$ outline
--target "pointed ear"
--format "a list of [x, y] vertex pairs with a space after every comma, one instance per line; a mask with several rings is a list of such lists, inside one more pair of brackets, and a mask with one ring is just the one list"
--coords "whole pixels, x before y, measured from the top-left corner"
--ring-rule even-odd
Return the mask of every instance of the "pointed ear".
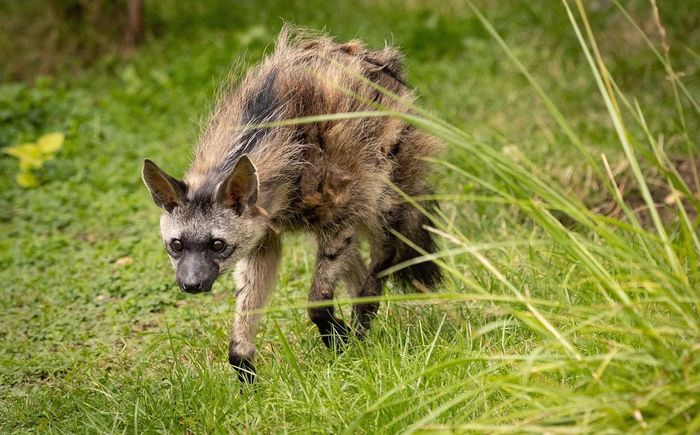
[[142, 173], [142, 178], [146, 186], [150, 192], [156, 205], [170, 212], [176, 207], [184, 204], [185, 198], [186, 187], [184, 183], [170, 176], [160, 169], [153, 161], [145, 158]]
[[250, 160], [247, 155], [243, 155], [237, 161], [234, 168], [226, 179], [218, 186], [216, 194], [216, 201], [227, 207], [232, 208], [239, 214], [241, 214], [250, 207], [254, 206], [257, 201], [258, 189], [258, 180], [255, 166]]

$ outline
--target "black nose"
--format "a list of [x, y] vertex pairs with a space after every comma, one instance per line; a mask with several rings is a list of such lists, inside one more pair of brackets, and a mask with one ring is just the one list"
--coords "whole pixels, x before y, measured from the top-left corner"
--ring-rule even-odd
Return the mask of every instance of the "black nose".
[[202, 291], [203, 291], [202, 286], [202, 282], [181, 282], [180, 285], [183, 290], [188, 293], [198, 293]]
[[198, 293], [207, 292], [211, 290], [213, 284], [213, 280], [202, 280], [204, 281], [196, 280], [181, 280], [177, 279], [178, 284], [183, 291], [190, 294], [194, 294]]

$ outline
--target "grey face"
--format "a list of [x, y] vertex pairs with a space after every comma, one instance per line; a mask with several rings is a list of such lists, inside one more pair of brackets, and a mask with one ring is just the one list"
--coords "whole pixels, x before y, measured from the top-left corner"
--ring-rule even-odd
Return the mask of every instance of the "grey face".
[[187, 185], [165, 174], [149, 160], [144, 163], [143, 178], [155, 201], [164, 211], [160, 219], [161, 235], [172, 264], [176, 271], [177, 284], [187, 293], [197, 293], [209, 291], [217, 277], [232, 266], [255, 247], [264, 234], [264, 227], [254, 207], [257, 199], [257, 178], [254, 166], [244, 155], [237, 163], [229, 176], [210, 192], [187, 193]]
[[221, 267], [234, 253], [237, 247], [230, 237], [226, 240], [221, 238], [223, 232], [214, 227], [211, 212], [193, 210], [186, 205], [177, 208], [171, 213], [165, 213], [161, 219], [161, 232], [166, 249], [176, 270], [176, 279], [179, 286], [187, 293], [197, 293], [210, 290], [214, 281], [225, 267]]
[[186, 292], [197, 293], [211, 290], [213, 283], [220, 274], [229, 269], [248, 252], [253, 248], [262, 235], [257, 235], [255, 218], [246, 214], [238, 215], [235, 211], [216, 204], [204, 208], [188, 204], [174, 209], [172, 213], [164, 213], [161, 217], [161, 233], [165, 247], [176, 270], [176, 278], [179, 286]]

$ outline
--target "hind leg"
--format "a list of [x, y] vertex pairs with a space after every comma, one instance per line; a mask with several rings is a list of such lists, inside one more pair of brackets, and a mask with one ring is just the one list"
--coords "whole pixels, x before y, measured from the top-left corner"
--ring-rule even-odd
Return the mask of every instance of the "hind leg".
[[[432, 253], [436, 251], [436, 246], [430, 234], [423, 226], [431, 224], [429, 220], [418, 210], [408, 204], [403, 204], [391, 210], [387, 215], [385, 221], [387, 225], [382, 233], [371, 237], [372, 248], [370, 269], [364, 282], [355, 296], [360, 297], [381, 296], [385, 277], [379, 278], [379, 274], [390, 267], [422, 255], [423, 254], [391, 233], [392, 229], [403, 235], [422, 251]], [[415, 264], [397, 271], [393, 276], [405, 287], [413, 287], [421, 290], [432, 288], [441, 280], [441, 272], [439, 268], [434, 262], [429, 261]], [[353, 310], [354, 322], [358, 331], [358, 336], [362, 337], [369, 329], [373, 318], [376, 314], [379, 306], [379, 302], [369, 302], [354, 305]], [[435, 207], [434, 203], [428, 206]]]
[[[371, 256], [371, 262], [369, 272], [364, 273], [364, 278], [354, 286], [348, 283], [351, 293], [355, 297], [376, 297], [381, 296], [385, 277], [380, 278], [376, 275], [392, 265], [393, 259], [395, 255], [395, 249], [389, 237], [380, 237], [372, 239]], [[353, 305], [353, 322], [357, 331], [358, 337], [362, 338], [370, 328], [372, 320], [375, 316], [379, 307], [379, 302], [368, 302]], [[361, 268], [364, 269], [364, 263]]]
[[356, 264], [357, 249], [354, 230], [348, 229], [330, 235], [318, 234], [318, 250], [312, 287], [309, 296], [309, 302], [328, 302], [329, 306], [312, 307], [308, 310], [310, 319], [317, 327], [325, 345], [332, 348], [338, 341], [343, 343], [347, 341], [349, 330], [344, 321], [336, 316], [334, 307], [330, 304], [333, 300], [335, 288], [339, 279], [350, 275], [350, 271]]
[[[431, 220], [418, 210], [409, 204], [401, 204], [393, 209], [390, 215], [389, 224], [390, 228], [402, 235], [401, 239], [393, 234], [389, 235], [390, 243], [395, 249], [395, 255], [393, 259], [393, 265], [409, 261], [426, 254], [432, 254], [438, 250], [430, 232], [426, 228], [432, 225]], [[434, 289], [442, 279], [442, 272], [436, 263], [432, 261], [421, 261], [399, 270], [393, 275], [395, 280], [405, 288], [423, 291]], [[421, 204], [427, 211], [438, 207], [434, 201], [426, 201]], [[425, 194], [432, 192], [425, 186]], [[406, 239], [411, 242], [406, 244], [402, 239]]]

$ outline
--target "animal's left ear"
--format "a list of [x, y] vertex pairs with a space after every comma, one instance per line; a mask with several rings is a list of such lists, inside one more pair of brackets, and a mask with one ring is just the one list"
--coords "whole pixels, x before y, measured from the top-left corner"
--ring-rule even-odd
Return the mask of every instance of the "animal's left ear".
[[247, 155], [243, 155], [237, 161], [234, 168], [226, 179], [218, 186], [216, 194], [216, 200], [225, 206], [234, 209], [238, 214], [242, 214], [246, 209], [255, 205], [257, 201], [258, 191], [258, 179], [255, 167]]

